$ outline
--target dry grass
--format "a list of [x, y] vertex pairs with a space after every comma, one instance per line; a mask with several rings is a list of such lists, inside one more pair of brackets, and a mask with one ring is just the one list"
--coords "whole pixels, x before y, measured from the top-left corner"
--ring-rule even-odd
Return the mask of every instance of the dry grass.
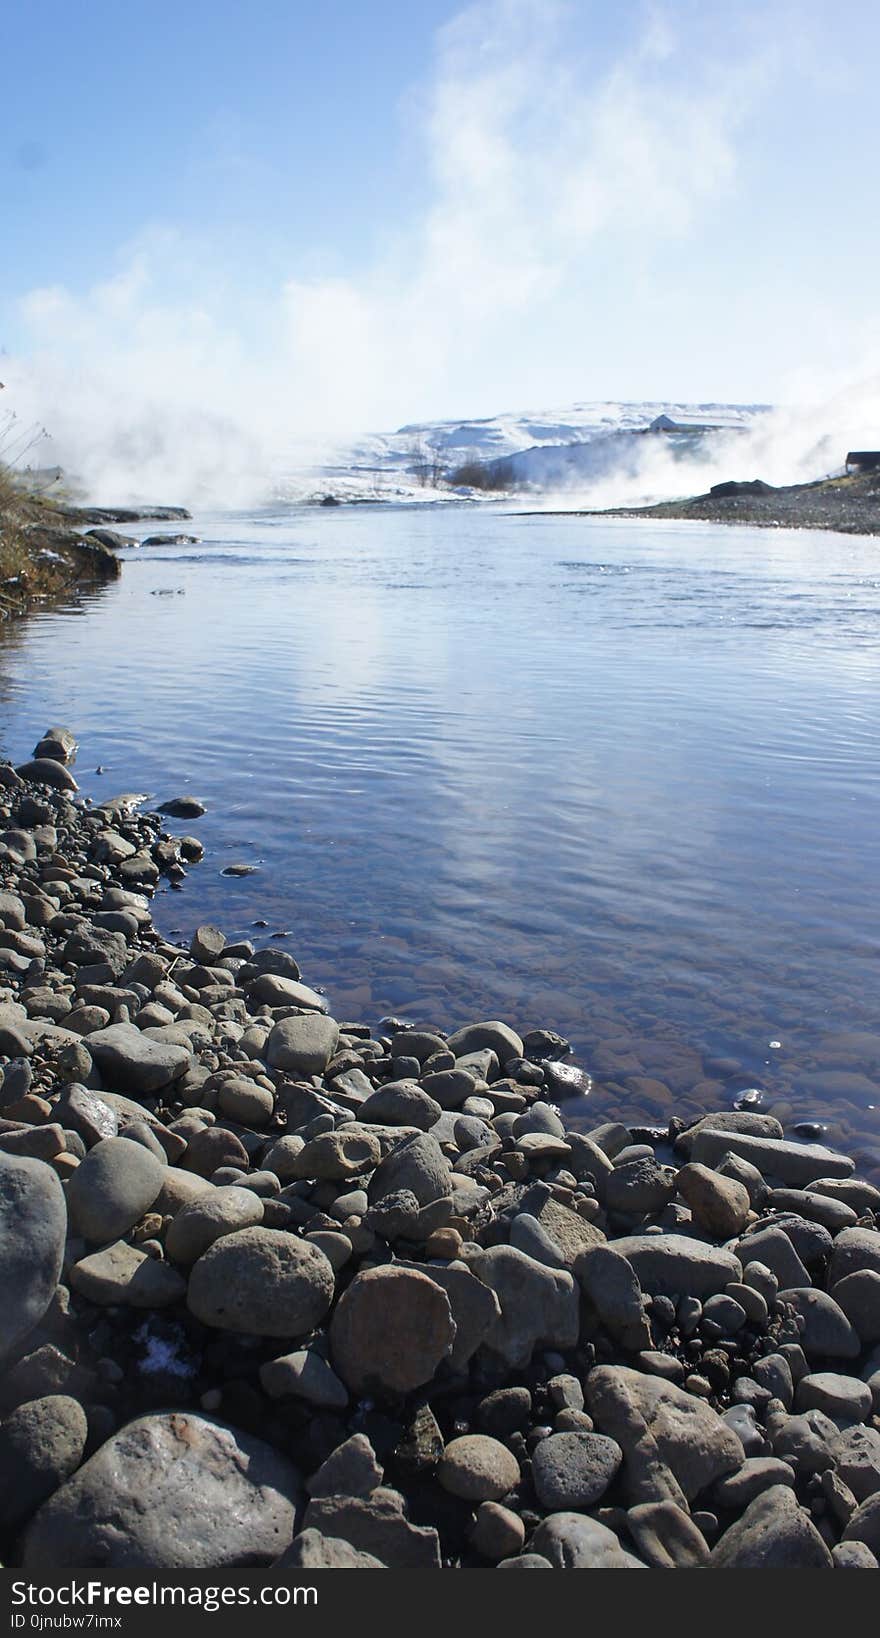
[[58, 501], [38, 493], [11, 469], [0, 464], [0, 620], [26, 612], [34, 603], [57, 594], [83, 581], [105, 580], [119, 571], [111, 553], [104, 556], [86, 544], [64, 519]]

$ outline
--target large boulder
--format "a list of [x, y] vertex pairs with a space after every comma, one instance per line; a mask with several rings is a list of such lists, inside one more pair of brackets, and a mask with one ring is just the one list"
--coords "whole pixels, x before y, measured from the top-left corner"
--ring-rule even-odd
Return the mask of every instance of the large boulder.
[[675, 1297], [685, 1294], [701, 1298], [723, 1290], [728, 1283], [741, 1281], [743, 1267], [736, 1257], [727, 1250], [682, 1234], [665, 1233], [661, 1234], [638, 1234], [615, 1239], [613, 1249], [628, 1260], [634, 1270], [642, 1289], [652, 1295]]
[[564, 1431], [550, 1434], [538, 1444], [532, 1455], [533, 1484], [540, 1504], [548, 1512], [587, 1509], [599, 1501], [613, 1480], [621, 1464], [622, 1452], [616, 1441], [601, 1434], [576, 1431]]
[[288, 1546], [293, 1536], [302, 1487], [298, 1470], [267, 1443], [217, 1420], [178, 1411], [139, 1417], [113, 1436], [39, 1509], [25, 1536], [23, 1568], [51, 1573], [63, 1568], [138, 1569], [222, 1569], [270, 1565]]
[[497, 1020], [466, 1025], [449, 1037], [445, 1045], [459, 1059], [483, 1050], [494, 1051], [501, 1065], [511, 1058], [522, 1058], [524, 1054], [522, 1039], [506, 1024]]
[[307, 1335], [324, 1319], [333, 1299], [336, 1278], [330, 1262], [317, 1246], [284, 1231], [255, 1226], [230, 1233], [216, 1240], [195, 1262], [190, 1274], [187, 1301], [190, 1311], [206, 1325], [241, 1333], [265, 1336], [295, 1337]]
[[596, 1245], [580, 1253], [575, 1262], [574, 1274], [600, 1321], [616, 1342], [629, 1351], [638, 1352], [650, 1348], [651, 1336], [640, 1284], [632, 1264], [611, 1245]]
[[405, 1191], [414, 1197], [420, 1207], [452, 1193], [452, 1184], [449, 1164], [435, 1138], [426, 1133], [418, 1133], [400, 1141], [375, 1170], [369, 1184], [368, 1195], [371, 1205], [376, 1205], [386, 1198]]
[[447, 1293], [424, 1272], [387, 1265], [360, 1272], [340, 1298], [328, 1331], [334, 1369], [354, 1394], [405, 1394], [429, 1382], [452, 1348], [457, 1332]]
[[266, 1061], [270, 1067], [297, 1076], [321, 1075], [335, 1053], [339, 1036], [339, 1026], [334, 1020], [316, 1012], [305, 1015], [288, 1017], [275, 1024], [268, 1037], [266, 1045]]
[[119, 1239], [150, 1209], [162, 1189], [166, 1168], [148, 1148], [125, 1137], [110, 1137], [97, 1142], [72, 1174], [67, 1185], [68, 1207], [72, 1231], [93, 1243], [103, 1244]]
[[859, 1226], [846, 1228], [836, 1236], [828, 1270], [828, 1286], [831, 1291], [839, 1281], [854, 1273], [869, 1270], [880, 1274], [880, 1231]]
[[230, 1185], [208, 1188], [188, 1205], [184, 1205], [174, 1216], [166, 1233], [166, 1249], [170, 1257], [183, 1264], [192, 1264], [217, 1240], [231, 1233], [260, 1224], [263, 1214], [263, 1200], [250, 1189]]
[[19, 778], [31, 783], [48, 785], [62, 792], [76, 792], [79, 788], [73, 776], [63, 763], [52, 757], [37, 757], [21, 765], [15, 770]]
[[597, 1428], [618, 1442], [624, 1453], [622, 1484], [631, 1503], [671, 1500], [679, 1505], [742, 1464], [745, 1454], [738, 1435], [708, 1404], [665, 1380], [626, 1367], [600, 1366], [589, 1372], [585, 1383], [587, 1406]]
[[[440, 1569], [440, 1540], [434, 1528], [416, 1526], [406, 1518], [404, 1498], [399, 1492], [380, 1485], [367, 1496], [322, 1496], [311, 1499], [304, 1517], [304, 1531], [316, 1532], [326, 1539], [345, 1541], [360, 1554], [368, 1554], [388, 1568], [405, 1569]], [[296, 1562], [298, 1556], [285, 1554], [279, 1567], [286, 1567]]]
[[763, 1176], [777, 1179], [781, 1184], [801, 1188], [820, 1177], [848, 1177], [855, 1167], [852, 1159], [818, 1144], [811, 1145], [735, 1132], [715, 1130], [704, 1127], [693, 1139], [690, 1145], [691, 1160], [712, 1167], [722, 1161], [727, 1153], [732, 1153], [754, 1165]]
[[0, 1426], [0, 1470], [13, 1481], [0, 1488], [0, 1526], [18, 1528], [76, 1470], [82, 1459], [88, 1432], [87, 1416], [78, 1401], [67, 1395], [50, 1395], [18, 1405]]
[[0, 1364], [13, 1355], [21, 1343], [43, 1317], [55, 1291], [61, 1273], [67, 1227], [67, 1212], [63, 1189], [56, 1173], [42, 1161], [0, 1152], [0, 1311], [3, 1317], [0, 1333]]
[[527, 1366], [536, 1345], [566, 1349], [576, 1346], [579, 1332], [579, 1307], [578, 1292], [572, 1275], [565, 1270], [548, 1268], [513, 1246], [499, 1245], [481, 1250], [468, 1258], [468, 1265], [474, 1275], [495, 1292], [501, 1312], [486, 1336], [486, 1347], [513, 1370]]
[[530, 1553], [542, 1556], [555, 1568], [621, 1569], [646, 1567], [640, 1561], [624, 1550], [616, 1534], [604, 1524], [577, 1511], [558, 1511], [547, 1516], [537, 1528], [529, 1543]]
[[764, 1491], [753, 1500], [739, 1519], [727, 1529], [711, 1553], [708, 1567], [715, 1569], [829, 1569], [834, 1565], [829, 1550], [790, 1487], [777, 1484]]
[[857, 1332], [837, 1302], [829, 1294], [814, 1287], [804, 1287], [781, 1290], [778, 1301], [789, 1306], [804, 1320], [803, 1328], [799, 1330], [799, 1343], [807, 1357], [849, 1359], [856, 1359], [861, 1351], [861, 1343]]
[[113, 1090], [140, 1097], [162, 1090], [181, 1077], [191, 1065], [192, 1055], [183, 1047], [172, 1042], [153, 1040], [132, 1024], [120, 1023], [92, 1033], [88, 1038], [88, 1048], [104, 1080]]

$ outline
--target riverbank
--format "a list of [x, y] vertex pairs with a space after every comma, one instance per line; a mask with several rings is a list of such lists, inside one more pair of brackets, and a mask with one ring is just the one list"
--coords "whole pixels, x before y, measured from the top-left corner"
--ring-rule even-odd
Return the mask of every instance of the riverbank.
[[873, 472], [828, 478], [809, 483], [778, 487], [755, 482], [720, 484], [707, 494], [646, 506], [586, 511], [582, 515], [687, 520], [723, 524], [817, 530], [863, 535], [880, 535], [880, 474]]
[[[0, 1367], [0, 1463], [16, 1477], [0, 1502], [3, 1562], [32, 1570], [200, 1567], [875, 1567], [880, 1543], [880, 1191], [858, 1178], [845, 1154], [789, 1139], [773, 1115], [733, 1109], [654, 1132], [613, 1119], [582, 1132], [585, 1098], [563, 1104], [567, 1043], [540, 1018], [522, 1035], [502, 1021], [337, 1019], [288, 952], [200, 927], [186, 948], [156, 930], [148, 905], [163, 878], [181, 886], [202, 845], [124, 801], [82, 802], [71, 769], [73, 736], [52, 728], [19, 770], [0, 765], [0, 1177], [0, 1290], [5, 1320]], [[168, 792], [165, 815], [197, 827], [203, 804]]]
[[118, 578], [122, 570], [116, 552], [126, 541], [106, 528], [107, 524], [186, 519], [191, 514], [179, 507], [109, 508], [81, 507], [54, 500], [28, 487], [21, 477], [0, 466], [0, 621], [25, 614], [39, 604], [79, 587], [88, 588]]

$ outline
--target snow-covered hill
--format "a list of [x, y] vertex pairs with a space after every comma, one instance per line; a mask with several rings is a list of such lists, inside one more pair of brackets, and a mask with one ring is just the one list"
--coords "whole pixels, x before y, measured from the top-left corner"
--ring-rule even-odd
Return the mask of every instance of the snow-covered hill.
[[[350, 449], [308, 469], [287, 474], [280, 491], [290, 498], [318, 498], [326, 492], [342, 500], [425, 500], [491, 490], [538, 495], [613, 487], [631, 495], [633, 487], [647, 499], [668, 491], [668, 468], [709, 465], [767, 410], [763, 405], [686, 404], [648, 401], [637, 403], [589, 402], [558, 409], [503, 414], [485, 419], [413, 423], [391, 433], [366, 436]], [[659, 417], [661, 429], [648, 433]], [[680, 482], [688, 488], [683, 469]]]

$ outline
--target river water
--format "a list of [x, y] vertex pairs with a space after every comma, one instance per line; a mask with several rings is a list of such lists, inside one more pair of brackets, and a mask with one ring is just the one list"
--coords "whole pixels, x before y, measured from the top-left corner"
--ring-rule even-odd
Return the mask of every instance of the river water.
[[[490, 508], [377, 506], [197, 517], [200, 545], [129, 550], [119, 583], [0, 632], [0, 748], [20, 761], [49, 722], [70, 723], [82, 743], [75, 773], [93, 799], [139, 789], [157, 802], [187, 790], [205, 799], [209, 813], [187, 826], [208, 848], [180, 891], [157, 896], [154, 914], [166, 934], [213, 918], [232, 936], [283, 939], [339, 1017], [376, 1021], [387, 1013], [448, 1027], [482, 1016], [563, 1031], [594, 1078], [589, 1115], [664, 1124], [670, 1113], [729, 1106], [751, 1087], [788, 1124], [819, 1120], [872, 1171], [880, 1170], [880, 541], [826, 534], [504, 513]], [[259, 866], [242, 879], [220, 874], [232, 862]]]

